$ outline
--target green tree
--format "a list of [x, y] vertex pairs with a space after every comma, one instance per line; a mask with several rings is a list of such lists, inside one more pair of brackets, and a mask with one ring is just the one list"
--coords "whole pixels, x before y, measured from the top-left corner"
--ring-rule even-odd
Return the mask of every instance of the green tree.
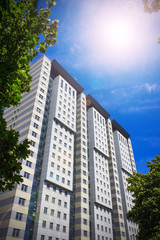
[[[143, 0], [144, 7], [144, 11], [149, 13], [158, 12], [160, 9], [160, 0], [153, 0], [151, 1], [147, 0]], [[160, 37], [158, 37], [157, 42], [160, 43]]]
[[143, 0], [144, 8], [145, 11], [150, 13], [154, 12], [158, 12], [160, 9], [160, 0], [155, 0], [151, 1], [147, 0]]
[[[17, 176], [21, 169], [21, 165], [18, 159], [24, 158], [25, 160], [29, 152], [27, 149], [30, 143], [26, 140], [23, 144], [18, 144], [18, 140], [19, 134], [12, 130], [7, 130], [6, 123], [3, 117], [3, 112], [4, 108], [17, 105], [21, 99], [21, 94], [30, 90], [30, 83], [32, 78], [29, 73], [30, 69], [30, 63], [39, 52], [45, 53], [48, 47], [54, 45], [56, 41], [58, 26], [58, 20], [51, 21], [49, 17], [51, 13], [51, 9], [55, 4], [55, 0], [44, 0], [40, 8], [38, 5], [38, 0], [1, 0], [0, 7], [0, 85], [0, 153], [0, 190], [4, 191], [12, 188], [14, 183], [22, 180], [21, 176]], [[8, 162], [8, 169], [6, 167], [6, 162]], [[10, 149], [6, 147], [10, 145]], [[9, 167], [10, 163], [13, 167]], [[11, 148], [14, 149], [12, 152]], [[10, 181], [8, 176], [10, 176]]]
[[139, 240], [159, 240], [160, 238], [160, 156], [156, 155], [156, 158], [151, 161], [147, 162], [149, 169], [150, 167], [149, 172], [145, 174], [135, 173], [127, 179], [128, 183], [129, 183], [128, 190], [132, 192], [133, 194], [134, 199], [133, 201], [135, 205], [134, 206], [127, 214], [127, 218], [135, 222], [139, 225], [139, 231], [138, 236], [137, 236]]

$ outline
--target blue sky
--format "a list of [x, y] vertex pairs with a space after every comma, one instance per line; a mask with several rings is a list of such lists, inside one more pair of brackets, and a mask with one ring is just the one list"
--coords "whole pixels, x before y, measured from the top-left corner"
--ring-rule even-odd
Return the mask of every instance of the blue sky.
[[52, 11], [51, 20], [58, 19], [59, 23], [58, 40], [57, 44], [47, 50], [46, 56], [51, 59], [56, 59], [85, 89], [84, 93], [92, 95], [110, 114], [112, 119], [116, 119], [126, 130], [131, 136], [135, 159], [138, 172], [145, 173], [149, 170], [146, 165], [146, 161], [153, 159], [156, 154], [160, 155], [160, 52], [160, 44], [157, 44], [157, 38], [160, 34], [159, 21], [160, 23], [160, 12], [151, 14], [145, 13], [141, 1], [111, 0], [59, 0]]

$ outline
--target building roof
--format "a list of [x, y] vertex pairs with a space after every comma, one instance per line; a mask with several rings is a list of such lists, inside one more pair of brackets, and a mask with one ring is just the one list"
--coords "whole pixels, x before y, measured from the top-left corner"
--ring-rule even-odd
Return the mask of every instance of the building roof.
[[72, 87], [76, 89], [78, 93], [82, 93], [84, 90], [84, 89], [69, 73], [54, 59], [51, 64], [51, 76], [55, 77], [59, 75], [61, 75]]
[[110, 114], [96, 101], [89, 93], [86, 97], [87, 101], [87, 106], [88, 108], [93, 107], [106, 119], [108, 119], [110, 116]]
[[113, 119], [112, 122], [113, 131], [118, 130], [125, 138], [129, 138], [130, 136], [130, 135], [117, 121]]

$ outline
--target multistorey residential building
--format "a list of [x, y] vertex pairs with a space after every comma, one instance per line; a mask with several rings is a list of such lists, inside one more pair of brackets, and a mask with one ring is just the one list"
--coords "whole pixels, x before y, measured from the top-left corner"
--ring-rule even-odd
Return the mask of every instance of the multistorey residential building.
[[31, 65], [31, 74], [33, 77], [31, 84], [31, 91], [22, 95], [22, 99], [19, 105], [5, 110], [5, 116], [9, 129], [13, 128], [20, 132], [20, 142], [27, 138], [30, 140], [30, 156], [25, 160], [20, 160], [22, 163], [22, 169], [23, 183], [16, 185], [12, 191], [8, 191], [0, 194], [0, 240], [22, 239], [29, 240], [122, 240], [135, 239], [137, 231], [137, 225], [131, 222], [126, 219], [126, 213], [133, 206], [131, 193], [127, 191], [127, 183], [126, 178], [130, 176], [136, 170], [132, 147], [129, 134], [114, 120], [110, 120], [110, 114], [90, 95], [85, 96], [83, 87], [74, 80], [56, 60], [50, 61], [45, 55]]

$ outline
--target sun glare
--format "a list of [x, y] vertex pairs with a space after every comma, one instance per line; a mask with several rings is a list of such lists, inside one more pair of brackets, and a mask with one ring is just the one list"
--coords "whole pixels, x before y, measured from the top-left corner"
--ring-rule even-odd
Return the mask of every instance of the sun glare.
[[131, 45], [133, 40], [134, 40], [133, 27], [130, 23], [128, 23], [125, 21], [120, 19], [120, 20], [117, 19], [112, 21], [108, 24], [106, 31], [106, 39], [109, 45], [117, 49], [115, 50], [122, 49], [126, 49]]
[[94, 31], [96, 28], [97, 32], [97, 34], [95, 38], [93, 38], [93, 32], [89, 32], [91, 33], [87, 36], [92, 39], [90, 43], [92, 44], [88, 47], [91, 49], [92, 53], [96, 53], [96, 58], [105, 62], [106, 56], [112, 64], [117, 63], [115, 64], [122, 62], [126, 61], [126, 62], [135, 54], [137, 43], [136, 25], [134, 21], [129, 16], [125, 16], [116, 14], [112, 15], [110, 13], [109, 17], [108, 15], [99, 16], [97, 20], [94, 21], [94, 27], [95, 25]]
[[[141, 9], [139, 9], [135, 3], [131, 1], [127, 1], [122, 4], [113, 4], [109, 1], [103, 1], [103, 5], [98, 3], [98, 0], [91, 5], [86, 0], [86, 4], [82, 7], [81, 16], [82, 22], [81, 22], [79, 34], [77, 34], [76, 39], [83, 46], [84, 54], [86, 54], [88, 62], [89, 60], [93, 66], [96, 64], [101, 65], [110, 69], [115, 69], [119, 68], [128, 69], [131, 67], [136, 66], [140, 63], [145, 61], [147, 55], [150, 54], [150, 49], [148, 44], [152, 39], [152, 34], [150, 34], [150, 23], [148, 19]], [[77, 23], [76, 26], [77, 29]]]

